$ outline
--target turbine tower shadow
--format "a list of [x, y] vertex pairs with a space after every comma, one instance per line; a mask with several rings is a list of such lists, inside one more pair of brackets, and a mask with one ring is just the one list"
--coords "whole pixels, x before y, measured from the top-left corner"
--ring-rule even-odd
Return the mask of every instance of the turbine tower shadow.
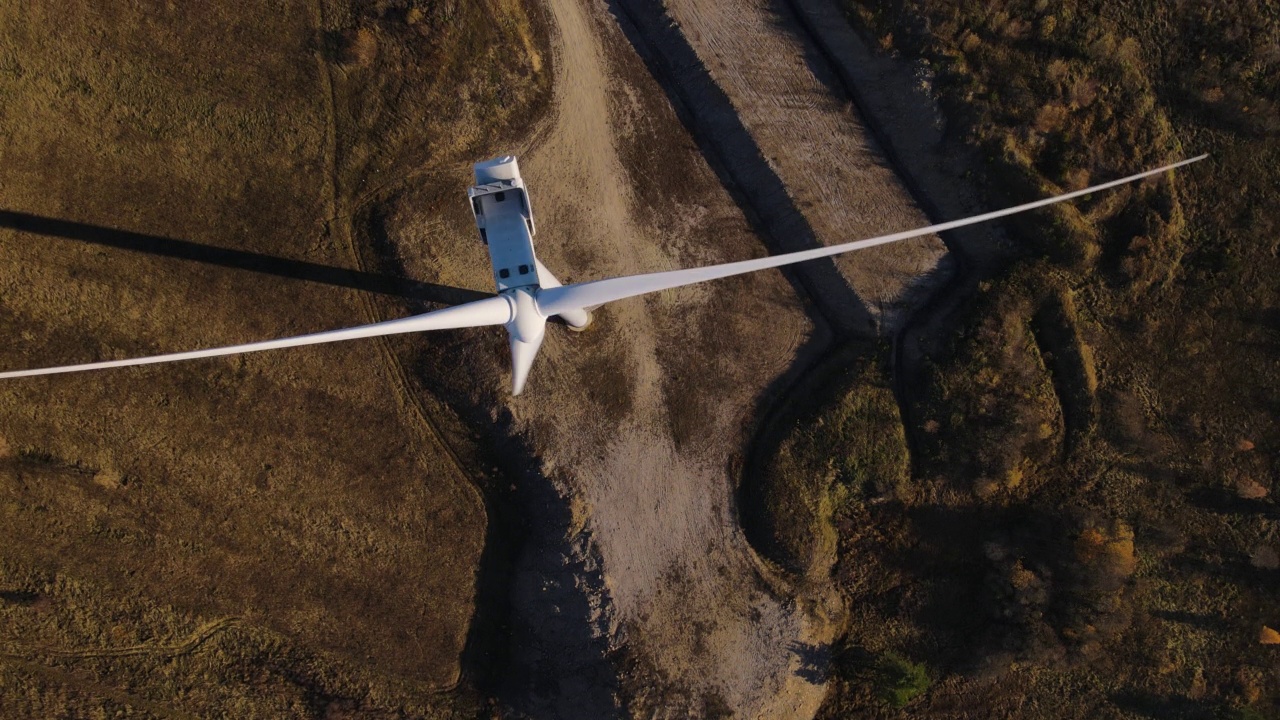
[[400, 277], [288, 259], [255, 252], [223, 248], [184, 240], [0, 209], [0, 228], [7, 228], [30, 234], [67, 239], [112, 248], [186, 260], [280, 277], [307, 281], [427, 302], [457, 305], [491, 297], [491, 293], [437, 284]]

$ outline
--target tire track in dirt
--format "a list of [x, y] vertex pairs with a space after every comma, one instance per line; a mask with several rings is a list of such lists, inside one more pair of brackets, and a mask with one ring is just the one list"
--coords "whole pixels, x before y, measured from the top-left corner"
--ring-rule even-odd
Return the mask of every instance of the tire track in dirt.
[[191, 653], [219, 633], [240, 623], [241, 617], [225, 617], [205, 623], [193, 631], [187, 639], [173, 644], [140, 644], [117, 648], [65, 649], [35, 647], [0, 649], [0, 657], [25, 660], [35, 657], [66, 659], [85, 659], [145, 656], [174, 657]]
[[149, 713], [150, 717], [172, 720], [198, 720], [197, 716], [176, 709], [134, 693], [126, 692], [110, 685], [92, 680], [79, 673], [58, 666], [16, 659], [6, 658], [15, 676], [20, 672], [43, 678], [67, 691], [93, 697], [98, 700], [107, 698], [122, 706], [131, 710], [130, 716], [136, 716], [142, 713]]

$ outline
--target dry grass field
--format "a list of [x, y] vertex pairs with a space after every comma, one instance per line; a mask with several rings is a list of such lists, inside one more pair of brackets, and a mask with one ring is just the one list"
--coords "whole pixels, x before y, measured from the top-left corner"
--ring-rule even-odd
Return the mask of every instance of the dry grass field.
[[[419, 395], [404, 392], [405, 374], [391, 344], [373, 341], [164, 366], [7, 382], [0, 387], [0, 716], [107, 716], [127, 708], [141, 716], [339, 716], [342, 712], [432, 714], [464, 709], [474, 698], [459, 681], [486, 527], [485, 504], [454, 456], [469, 449], [442, 443]], [[449, 290], [366, 272], [352, 240], [352, 217], [411, 177], [430, 182], [432, 169], [465, 163], [515, 117], [536, 114], [548, 86], [533, 26], [521, 3], [101, 3], [63, 1], [0, 7], [0, 367], [13, 368], [113, 358], [256, 340], [375, 321], [400, 310], [375, 304], [364, 289], [406, 295], [418, 302], [451, 298]]]

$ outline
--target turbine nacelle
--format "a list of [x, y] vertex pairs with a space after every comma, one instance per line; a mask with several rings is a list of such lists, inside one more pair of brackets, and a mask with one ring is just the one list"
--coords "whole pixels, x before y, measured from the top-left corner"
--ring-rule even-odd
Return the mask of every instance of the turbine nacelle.
[[[512, 156], [503, 156], [474, 165], [475, 185], [467, 191], [480, 238], [487, 248], [499, 292], [512, 302], [512, 318], [505, 326], [510, 337], [513, 394], [520, 395], [544, 337], [548, 314], [544, 314], [537, 303], [537, 295], [544, 288], [558, 288], [562, 285], [536, 256], [533, 239], [536, 229], [532, 207], [516, 158]], [[582, 308], [567, 308], [558, 314], [572, 327], [583, 329], [590, 321], [590, 313]]]

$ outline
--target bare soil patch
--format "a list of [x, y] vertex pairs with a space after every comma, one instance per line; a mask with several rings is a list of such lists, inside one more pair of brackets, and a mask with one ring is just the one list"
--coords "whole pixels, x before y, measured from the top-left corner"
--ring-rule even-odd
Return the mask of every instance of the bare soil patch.
[[[768, 167], [776, 175], [818, 244], [828, 245], [929, 224], [925, 216], [895, 174], [829, 68], [786, 5], [768, 1], [750, 2], [671, 2], [666, 11], [715, 83], [725, 94]], [[834, 260], [842, 276], [867, 307], [877, 326], [890, 333], [918, 299], [909, 289], [933, 272], [946, 250], [937, 237], [927, 237], [844, 256]]]

